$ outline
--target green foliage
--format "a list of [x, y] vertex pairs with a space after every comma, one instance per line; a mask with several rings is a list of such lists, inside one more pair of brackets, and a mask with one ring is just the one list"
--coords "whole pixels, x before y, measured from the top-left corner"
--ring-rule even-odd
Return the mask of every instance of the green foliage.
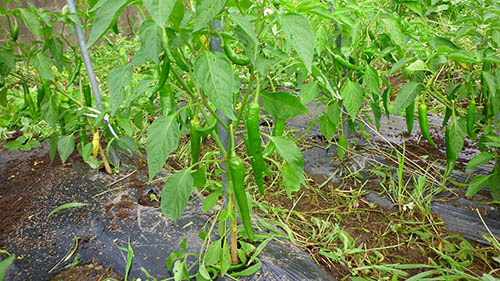
[[[498, 127], [500, 71], [500, 18], [497, 1], [465, 1], [454, 3], [430, 1], [336, 1], [333, 11], [328, 1], [261, 1], [103, 0], [77, 2], [78, 14], [55, 13], [29, 5], [25, 8], [0, 9], [0, 13], [9, 23], [4, 42], [0, 47], [0, 134], [3, 139], [19, 129], [24, 135], [5, 144], [6, 148], [27, 150], [40, 145], [39, 140], [50, 137], [52, 160], [57, 151], [64, 163], [76, 147], [86, 163], [97, 169], [101, 163], [95, 156], [103, 141], [115, 149], [130, 150], [146, 149], [149, 181], [161, 170], [189, 128], [190, 120], [197, 118], [206, 126], [212, 119], [232, 135], [244, 133], [250, 100], [261, 100], [263, 107], [258, 118], [271, 115], [275, 120], [273, 137], [260, 133], [267, 145], [263, 159], [276, 165], [280, 182], [289, 196], [305, 183], [301, 153], [294, 141], [284, 133], [284, 120], [309, 113], [305, 106], [315, 101], [325, 109], [314, 119], [329, 142], [337, 137], [337, 156], [344, 158], [350, 146], [343, 132], [345, 121], [356, 124], [364, 110], [363, 106], [370, 106], [378, 129], [382, 113], [400, 114], [423, 102], [435, 113], [447, 112], [451, 122], [446, 121], [440, 130], [446, 134], [447, 177], [451, 173], [464, 145], [463, 116], [469, 114], [469, 135], [481, 136], [477, 143], [481, 153], [470, 161], [467, 168], [471, 169], [498, 159], [499, 139], [495, 132]], [[207, 167], [216, 169], [229, 160], [229, 150], [221, 145], [220, 132], [215, 130], [208, 133], [217, 146], [216, 150], [202, 153], [196, 167], [185, 167], [168, 177], [161, 198], [162, 212], [173, 219], [180, 218], [195, 185], [202, 190], [217, 185], [204, 203], [204, 212], [213, 209], [222, 196], [234, 203], [233, 194], [222, 192], [221, 183], [197, 180], [199, 175], [192, 173], [197, 167], [204, 178]], [[89, 36], [87, 46], [92, 54], [99, 81], [108, 81], [101, 85], [103, 102], [99, 105], [89, 100], [88, 80], [78, 66], [79, 49], [52, 29], [59, 22], [80, 25]], [[203, 249], [198, 277], [202, 280], [210, 280], [213, 268], [225, 274], [230, 270], [228, 234], [232, 231], [219, 226], [220, 240]], [[130, 40], [109, 33], [127, 6], [136, 6], [142, 18], [133, 29], [135, 37]], [[476, 176], [471, 183], [466, 195], [472, 196], [488, 185], [494, 195], [500, 173], [497, 166], [486, 176]], [[210, 50], [210, 45], [223, 37], [235, 55], [245, 57], [245, 63], [236, 64], [225, 54]], [[188, 279], [184, 253], [172, 257], [170, 265], [177, 280]], [[36, 39], [30, 45], [14, 39], [14, 23], [22, 21]], [[221, 224], [237, 222], [235, 209], [228, 207], [219, 214]], [[473, 98], [477, 108], [469, 112], [461, 106]], [[211, 28], [212, 20], [223, 20], [222, 31]], [[285, 84], [289, 87], [302, 90], [298, 95], [278, 87]], [[253, 182], [244, 183], [244, 194], [252, 194]], [[254, 272], [261, 266], [257, 263], [237, 274]], [[214, 115], [217, 111], [230, 119], [227, 123]], [[331, 259], [342, 258], [336, 253], [322, 252]], [[27, 96], [18, 86], [24, 83], [28, 85]], [[222, 159], [212, 157], [221, 151]], [[228, 180], [227, 185], [230, 192], [233, 183]], [[171, 74], [162, 76], [167, 68]], [[30, 96], [37, 92], [36, 100]], [[72, 85], [64, 83], [71, 79]]]

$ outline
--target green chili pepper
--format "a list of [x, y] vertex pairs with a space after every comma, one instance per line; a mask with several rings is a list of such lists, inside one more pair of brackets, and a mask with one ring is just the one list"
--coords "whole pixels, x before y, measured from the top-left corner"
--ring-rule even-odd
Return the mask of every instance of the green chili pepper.
[[178, 49], [172, 49], [171, 52], [170, 52], [178, 67], [183, 70], [183, 71], [188, 72], [190, 71], [190, 67], [187, 62], [183, 59], [182, 55]]
[[83, 60], [79, 59], [77, 65], [77, 67], [76, 67], [74, 72], [71, 77], [69, 82], [68, 83], [67, 87], [71, 86], [74, 82], [78, 76], [79, 75], [82, 63], [82, 61]]
[[248, 136], [248, 142], [247, 146], [251, 159], [252, 168], [254, 177], [261, 195], [264, 195], [265, 193], [263, 182], [263, 173], [265, 165], [266, 165], [263, 158], [261, 143], [260, 132], [260, 121], [259, 119], [260, 107], [257, 96], [254, 101], [249, 104], [247, 119], [246, 123]]
[[415, 102], [412, 102], [406, 109], [406, 118], [405, 116], [407, 128], [408, 134], [410, 134], [411, 135], [413, 127], [414, 122], [414, 118]]
[[428, 125], [427, 109], [427, 105], [425, 103], [425, 99], [423, 102], [419, 104], [418, 109], [419, 119], [419, 123], [422, 134], [428, 141], [432, 146], [436, 146], [436, 145], [430, 136]]
[[35, 105], [33, 100], [29, 92], [29, 89], [25, 81], [24, 83], [23, 81], [22, 86], [23, 88], [25, 105], [27, 104], [28, 106], [33, 119], [37, 119], [37, 113]]
[[452, 114], [452, 112], [451, 108], [447, 107], [446, 108], [445, 115], [442, 123], [442, 127], [445, 127], [449, 120]]
[[16, 42], [18, 38], [19, 32], [19, 28], [17, 20], [14, 18], [13, 17], [14, 23], [14, 25], [11, 36], [12, 41]]
[[88, 84], [83, 87], [84, 100], [85, 106], [90, 107], [92, 106], [91, 87]]
[[334, 54], [333, 55], [335, 60], [341, 65], [349, 69], [351, 69], [363, 72], [364, 70], [363, 68], [358, 66], [354, 65], [341, 57], [340, 55]]
[[467, 131], [469, 136], [473, 141], [476, 137], [476, 133], [474, 132], [475, 126], [475, 113], [476, 105], [475, 101], [474, 96], [472, 96], [469, 102], [467, 113], [467, 117], [466, 121], [467, 121], [466, 127], [467, 125]]
[[250, 216], [250, 210], [246, 194], [244, 181], [245, 177], [245, 171], [244, 164], [241, 158], [237, 156], [234, 150], [234, 145], [232, 151], [229, 157], [228, 164], [236, 203], [240, 219], [243, 223], [244, 228], [247, 234], [251, 241], [255, 240], [254, 239], [254, 235], [251, 223]]
[[217, 121], [214, 116], [211, 115], [208, 121], [205, 122], [207, 122], [205, 127], [200, 126], [196, 128], [197, 131], [199, 135], [200, 135], [203, 137], [207, 137], [215, 128], [217, 124]]
[[168, 57], [168, 55], [164, 55], [163, 61], [161, 69], [160, 77], [158, 83], [153, 92], [154, 93], [155, 93], [161, 90], [164, 86], [169, 76], [170, 70], [170, 60]]
[[193, 165], [198, 162], [199, 162], [201, 151], [201, 142], [202, 138], [201, 137], [196, 129], [200, 127], [200, 123], [199, 119], [195, 116], [190, 122], [190, 141], [192, 160], [192, 165]]
[[230, 46], [230, 36], [228, 35], [223, 35], [222, 38], [222, 45], [224, 52], [229, 59], [235, 64], [244, 66], [249, 64], [251, 60], [247, 57], [239, 55], [234, 53]]

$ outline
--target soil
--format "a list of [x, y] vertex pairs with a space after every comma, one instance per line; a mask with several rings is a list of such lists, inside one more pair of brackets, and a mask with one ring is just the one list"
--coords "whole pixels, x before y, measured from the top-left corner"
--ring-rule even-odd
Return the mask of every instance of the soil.
[[107, 278], [112, 278], [116, 280], [123, 280], [123, 277], [115, 272], [110, 267], [106, 268], [101, 265], [94, 263], [82, 265], [75, 266], [61, 272], [52, 278], [51, 281], [71, 281], [90, 280], [101, 281]]
[[[88, 212], [103, 212], [104, 216], [100, 219], [107, 227], [106, 231], [112, 233], [120, 231], [124, 222], [137, 220], [137, 208], [159, 205], [160, 190], [146, 183], [147, 167], [144, 160], [136, 159], [131, 167], [121, 175], [109, 176], [97, 171], [88, 172], [88, 168], [76, 153], [70, 156], [66, 164], [62, 164], [58, 157], [51, 164], [47, 148], [39, 148], [25, 154], [22, 161], [9, 161], [9, 152], [0, 149], [0, 162], [0, 248], [14, 249], [18, 259], [19, 268], [26, 268], [30, 261], [40, 259], [35, 253], [42, 252], [54, 257], [64, 257], [72, 245], [71, 241], [61, 242], [58, 238], [61, 234], [50, 229], [49, 224], [72, 224], [65, 235], [71, 237], [71, 230], [84, 229], [94, 222], [88, 218]], [[434, 233], [436, 237], [448, 237], [453, 242], [455, 233], [443, 230], [439, 217], [434, 216], [435, 226], [420, 229], [411, 225], [425, 225], [427, 220], [417, 212], [403, 213], [397, 210], [384, 208], [362, 199], [358, 201], [355, 193], [360, 187], [378, 189], [378, 184], [368, 181], [356, 180], [352, 177], [340, 182], [331, 181], [318, 190], [317, 186], [329, 177], [323, 174], [314, 174], [308, 187], [294, 194], [292, 200], [280, 189], [269, 190], [265, 198], [255, 194], [255, 197], [268, 203], [280, 212], [288, 214], [286, 222], [297, 238], [297, 244], [306, 250], [334, 277], [340, 279], [350, 274], [363, 262], [358, 255], [345, 255], [342, 261], [334, 262], [319, 252], [322, 248], [333, 252], [341, 246], [340, 237], [327, 239], [333, 228], [338, 227], [352, 237], [355, 245], [367, 249], [380, 248], [377, 255], [368, 256], [364, 258], [377, 258], [385, 264], [430, 264], [430, 260], [439, 261], [439, 256], [428, 248], [443, 249], [442, 240], [429, 237], [427, 233]], [[428, 145], [426, 141], [419, 142], [408, 139], [406, 149], [415, 156], [414, 160], [425, 168], [431, 159], [443, 159], [443, 139], [433, 135], [437, 148]], [[105, 274], [115, 275], [109, 266], [91, 263], [61, 273], [60, 278], [67, 280], [97, 280]], [[84, 202], [89, 204], [85, 212], [78, 208], [62, 211], [47, 219], [47, 215], [55, 208], [67, 202]], [[473, 264], [467, 268], [478, 275], [493, 270], [492, 266], [480, 258], [475, 258]], [[95, 234], [83, 232], [79, 241], [79, 249], [96, 247]], [[484, 253], [486, 260], [491, 260], [491, 252], [487, 246], [471, 241], [467, 241], [477, 250]], [[168, 164], [172, 169], [179, 169], [183, 164], [169, 157]], [[55, 265], [60, 259], [55, 258], [44, 264], [49, 268]], [[100, 181], [103, 185], [83, 184], [88, 179]], [[155, 179], [161, 186], [162, 178], [169, 174], [160, 174]], [[417, 269], [405, 270], [412, 276], [421, 271]], [[27, 279], [36, 280], [40, 276], [30, 276], [26, 269]], [[318, 138], [313, 141], [320, 145], [325, 140]], [[311, 233], [321, 234], [311, 240]], [[68, 276], [86, 276], [81, 278], [72, 279]], [[208, 141], [204, 144], [211, 147], [214, 142]], [[430, 158], [423, 160], [424, 154]], [[261, 213], [265, 217], [271, 214]], [[217, 177], [212, 173], [212, 180]], [[103, 243], [103, 248], [110, 247]]]
[[[337, 225], [351, 236], [356, 246], [361, 245], [365, 249], [381, 248], [379, 252], [384, 264], [430, 264], [429, 259], [436, 261], [440, 259], [438, 255], [429, 248], [430, 245], [439, 250], [443, 247], [439, 239], [433, 239], [425, 234], [422, 229], [416, 231], [411, 229], [411, 224], [425, 224], [425, 218], [416, 212], [406, 214], [392, 209], [384, 208], [364, 200], [359, 201], [353, 200], [354, 196], [339, 195], [339, 193], [349, 194], [354, 192], [356, 182], [347, 180], [342, 187], [332, 184], [326, 184], [322, 189], [316, 189], [317, 183], [303, 189], [293, 196], [292, 200], [287, 196], [278, 190], [270, 190], [266, 198], [267, 202], [282, 213], [289, 215], [286, 223], [295, 234], [299, 245], [308, 250], [322, 266], [333, 276], [339, 280], [352, 273], [356, 267], [364, 262], [356, 255], [345, 255], [345, 262], [334, 262], [320, 253], [320, 249], [329, 249], [333, 252], [343, 245], [339, 238], [329, 241], [325, 241], [325, 237]], [[473, 265], [468, 268], [479, 276], [494, 269], [488, 264], [481, 260], [476, 258]], [[434, 234], [438, 237], [452, 237], [457, 234], [444, 230], [441, 226], [439, 216], [435, 215], [433, 219], [437, 222]], [[323, 234], [315, 239], [310, 239], [312, 233], [321, 233], [321, 227], [318, 221], [326, 224], [328, 229]], [[486, 249], [490, 247], [473, 241], [467, 241], [477, 249]], [[406, 270], [410, 277], [425, 270], [423, 269]], [[314, 176], [320, 183], [326, 178], [319, 176]], [[423, 237], [410, 238], [420, 231]], [[413, 241], [408, 243], [400, 243], [400, 241]], [[264, 216], [269, 214], [260, 213]], [[305, 237], [302, 241], [300, 237]], [[457, 240], [457, 245], [461, 242]]]

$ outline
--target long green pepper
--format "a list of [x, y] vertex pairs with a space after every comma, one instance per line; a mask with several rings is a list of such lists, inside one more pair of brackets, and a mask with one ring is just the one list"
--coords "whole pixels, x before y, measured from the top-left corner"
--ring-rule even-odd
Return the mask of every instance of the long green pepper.
[[232, 125], [230, 125], [229, 134], [230, 132], [228, 152], [226, 156], [227, 160], [227, 165], [229, 169], [230, 178], [232, 183], [233, 191], [239, 216], [243, 224], [246, 233], [251, 241], [255, 240], [251, 222], [251, 210], [249, 206], [246, 194], [245, 183], [245, 170], [244, 163], [241, 158], [237, 155], [235, 151], [234, 138], [234, 129]]
[[413, 127], [414, 121], [415, 102], [412, 102], [406, 109], [406, 116], [405, 116], [407, 128], [408, 134], [410, 134], [411, 135]]
[[196, 129], [200, 126], [200, 122], [198, 118], [194, 117], [190, 122], [190, 143], [192, 159], [192, 165], [193, 165], [198, 162], [199, 162], [201, 151], [201, 142], [202, 138], [201, 136]]
[[437, 146], [436, 145], [430, 135], [428, 126], [427, 107], [427, 106], [424, 100], [423, 102], [419, 104], [418, 109], [419, 119], [419, 123], [422, 134], [427, 141], [433, 146]]
[[258, 101], [258, 95], [249, 105], [248, 113], [246, 122], [248, 137], [248, 142], [247, 146], [251, 159], [250, 157], [254, 177], [261, 195], [265, 195], [265, 191], [263, 183], [263, 172], [265, 168], [265, 163], [263, 157], [260, 134], [260, 128], [259, 126], [260, 122], [259, 117], [260, 109], [260, 105]]
[[244, 164], [241, 158], [237, 156], [233, 149], [228, 162], [230, 173], [235, 199], [239, 215], [244, 227], [246, 233], [251, 241], [255, 240], [254, 239], [254, 235], [251, 223], [250, 216], [250, 210], [246, 194], [244, 181], [245, 177], [245, 171]]
[[247, 57], [235, 54], [233, 50], [231, 48], [229, 43], [230, 39], [224, 38], [228, 36], [222, 36], [222, 45], [224, 52], [229, 59], [234, 63], [238, 65], [244, 66], [249, 64], [251, 60]]

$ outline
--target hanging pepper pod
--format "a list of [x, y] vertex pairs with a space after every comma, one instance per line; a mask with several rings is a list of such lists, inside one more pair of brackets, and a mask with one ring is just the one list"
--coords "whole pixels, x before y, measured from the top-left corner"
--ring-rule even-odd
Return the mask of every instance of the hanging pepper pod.
[[415, 106], [415, 102], [412, 102], [406, 109], [406, 114], [405, 118], [407, 127], [408, 134], [411, 135], [413, 127], [414, 121]]
[[190, 142], [192, 161], [192, 165], [193, 165], [198, 162], [199, 162], [201, 151], [201, 137], [197, 131], [196, 129], [200, 127], [200, 123], [199, 119], [195, 116], [190, 122]]
[[419, 123], [422, 134], [427, 141], [433, 146], [436, 146], [430, 135], [428, 126], [427, 107], [427, 106], [424, 99], [419, 105], [418, 107]]
[[166, 53], [165, 53], [163, 57], [163, 61], [162, 63], [161, 70], [157, 86], [155, 88], [153, 91], [153, 94], [161, 90], [164, 86], [169, 76], [170, 70], [170, 62], [171, 62]]
[[17, 20], [14, 18], [13, 17], [14, 24], [14, 28], [13, 26], [11, 37], [12, 41], [16, 42], [18, 38], [19, 32], [19, 28]]
[[228, 35], [223, 35], [222, 38], [222, 45], [224, 52], [229, 59], [234, 63], [238, 65], [244, 66], [249, 64], [251, 60], [247, 57], [240, 55], [234, 53], [230, 46], [230, 39], [229, 41], [230, 36]]
[[81, 67], [82, 63], [82, 60], [80, 59], [78, 59], [77, 67], [75, 69], [71, 77], [69, 83], [68, 81], [67, 87], [71, 86], [74, 83], [80, 72]]
[[446, 107], [445, 115], [442, 123], [442, 127], [445, 127], [447, 124], [452, 114], [452, 109], [448, 107]]
[[259, 119], [260, 107], [257, 96], [249, 105], [249, 106], [246, 124], [248, 137], [248, 142], [247, 146], [250, 156], [252, 167], [254, 177], [261, 195], [265, 195], [265, 191], [263, 183], [263, 173], [265, 169], [265, 164], [262, 151], [260, 133], [260, 121]]
[[354, 70], [362, 72], [365, 70], [363, 68], [355, 65], [346, 60], [339, 55], [337, 54], [333, 54], [334, 59], [342, 66], [348, 69]]
[[90, 107], [92, 106], [92, 99], [91, 92], [91, 88], [89, 84], [85, 84], [87, 85], [84, 85], [83, 90], [84, 100], [85, 106]]
[[241, 158], [237, 156], [235, 152], [233, 146], [233, 150], [230, 154], [229, 158], [228, 163], [232, 184], [239, 216], [243, 224], [246, 233], [251, 241], [255, 240], [253, 231], [250, 216], [251, 218], [250, 210], [246, 194], [244, 181], [245, 179], [245, 171], [244, 164]]

